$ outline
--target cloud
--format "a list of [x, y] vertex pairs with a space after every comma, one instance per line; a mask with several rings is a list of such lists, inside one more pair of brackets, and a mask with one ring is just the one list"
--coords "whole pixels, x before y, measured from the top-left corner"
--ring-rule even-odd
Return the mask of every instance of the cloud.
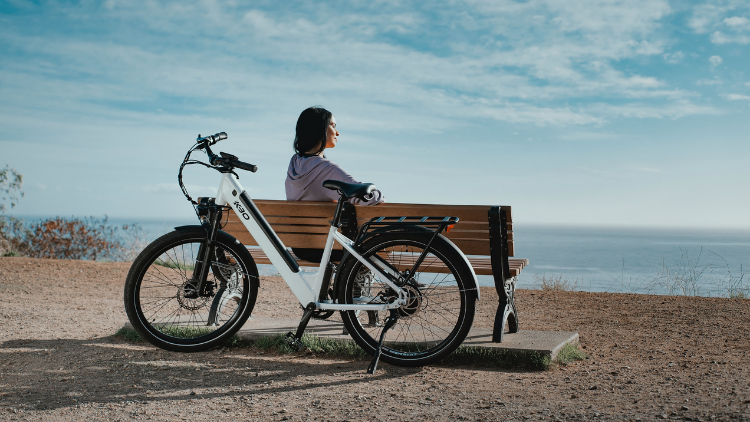
[[750, 43], [750, 36], [746, 35], [727, 35], [719, 31], [715, 31], [711, 36], [711, 42], [715, 44], [726, 44], [731, 43], [746, 44]]
[[659, 119], [668, 118], [675, 119], [693, 115], [714, 115], [722, 113], [714, 107], [696, 105], [690, 102], [684, 101], [679, 103], [674, 104], [667, 108], [663, 108], [656, 105], [645, 103], [605, 104], [599, 104], [598, 109], [603, 113], [615, 116], [620, 116], [643, 119], [648, 118]]
[[750, 20], [744, 17], [733, 16], [733, 17], [726, 18], [722, 21], [728, 26], [733, 27], [750, 27]]
[[666, 53], [662, 56], [667, 63], [678, 63], [683, 60], [685, 56], [683, 52], [681, 51], [676, 51], [678, 52], [670, 53]]
[[637, 167], [633, 169], [640, 172], [653, 173], [666, 173], [666, 171], [657, 168], [645, 167]]
[[696, 81], [696, 85], [702, 86], [705, 85], [711, 86], [712, 85], [722, 85], [723, 81], [717, 78], [709, 80], [704, 79]]
[[567, 141], [602, 141], [616, 139], [620, 137], [620, 135], [610, 133], [596, 132], [574, 132], [561, 135], [559, 139]]
[[725, 96], [728, 100], [737, 101], [745, 101], [750, 100], [750, 96], [746, 95], [736, 94], [729, 94]]
[[711, 0], [703, 4], [698, 5], [693, 8], [692, 15], [688, 23], [695, 33], [702, 34], [710, 33], [710, 41], [715, 44], [724, 44], [735, 43], [744, 45], [750, 43], [750, 35], [745, 31], [750, 31], [750, 20], [744, 16], [739, 16], [743, 11], [746, 13], [750, 12], [750, 5], [746, 1], [738, 0]]
[[[602, 2], [586, 3], [534, 0], [523, 3], [472, 0], [436, 11], [426, 6], [391, 3], [360, 3], [336, 10], [338, 20], [324, 19], [334, 10], [323, 4], [287, 8], [259, 5], [249, 9], [242, 4], [205, 2], [196, 4], [151, 2], [139, 6], [111, 1], [103, 9], [58, 5], [46, 11], [53, 23], [44, 28], [0, 28], [0, 41], [34, 60], [11, 60], [0, 71], [2, 95], [23, 115], [47, 115], [67, 122], [77, 116], [124, 125], [145, 120], [157, 124], [209, 117], [218, 121], [246, 120], [248, 116], [270, 127], [281, 122], [281, 111], [321, 102], [351, 111], [354, 117], [366, 110], [369, 118], [360, 118], [361, 130], [377, 130], [384, 126], [432, 133], [453, 127], [457, 109], [462, 117], [546, 126], [602, 125], [609, 119], [631, 116], [634, 107], [663, 109], [665, 115], [683, 115], [685, 104], [699, 100], [695, 93], [674, 87], [673, 82], [646, 68], [631, 67], [627, 61], [660, 58], [674, 62], [682, 60], [683, 52], [663, 53], [670, 42], [662, 22], [673, 13], [667, 1]], [[616, 115], [617, 106], [602, 114], [600, 102], [627, 103], [627, 114]], [[74, 24], [86, 30], [65, 32], [64, 26]], [[57, 16], [76, 16], [73, 24]], [[61, 114], [59, 104], [67, 104]]]
[[722, 15], [728, 11], [726, 7], [709, 2], [707, 3], [698, 5], [694, 7], [692, 16], [688, 22], [688, 26], [693, 29], [694, 32], [700, 34], [707, 33], [720, 20]]
[[628, 177], [634, 172], [646, 173], [661, 174], [666, 173], [666, 171], [655, 167], [633, 167], [625, 166], [627, 167], [602, 169], [587, 167], [579, 167], [579, 169], [592, 174], [601, 176], [618, 177]]
[[720, 56], [714, 55], [709, 58], [709, 62], [714, 66], [716, 66], [720, 65], [723, 61], [723, 60]]

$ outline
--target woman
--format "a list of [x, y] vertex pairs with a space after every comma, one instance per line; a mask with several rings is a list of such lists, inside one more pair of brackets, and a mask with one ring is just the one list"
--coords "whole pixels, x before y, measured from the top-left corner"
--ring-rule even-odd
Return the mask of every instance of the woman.
[[[323, 187], [322, 183], [326, 180], [338, 180], [350, 183], [360, 183], [342, 168], [325, 157], [324, 152], [327, 148], [334, 148], [337, 144], [339, 133], [336, 128], [336, 122], [331, 112], [321, 107], [310, 107], [302, 112], [297, 121], [294, 144], [295, 154], [291, 159], [288, 169], [285, 185], [287, 200], [298, 201], [336, 201], [339, 197], [338, 192]], [[354, 198], [349, 200], [352, 204], [367, 205], [374, 205], [384, 202], [385, 198], [380, 191], [376, 190], [367, 202]]]
[[[297, 121], [294, 145], [295, 153], [290, 161], [285, 184], [287, 200], [300, 201], [337, 201], [340, 197], [338, 192], [322, 187], [324, 180], [338, 180], [350, 183], [359, 183], [345, 170], [325, 157], [324, 149], [336, 147], [340, 133], [337, 131], [335, 119], [332, 113], [321, 107], [310, 107], [302, 112]], [[363, 265], [356, 276], [358, 288], [354, 294], [358, 296], [369, 290], [373, 280], [373, 274]], [[322, 260], [323, 250], [307, 248], [292, 248], [297, 257], [310, 262], [318, 262]], [[350, 203], [362, 205], [376, 205], [386, 200], [379, 190], [375, 190], [370, 199], [365, 201], [355, 198], [348, 199]], [[380, 325], [377, 311], [368, 311], [368, 325], [373, 326]], [[343, 250], [333, 250], [330, 259], [336, 263], [343, 258]], [[345, 328], [343, 334], [348, 334]]]
[[[289, 164], [285, 186], [287, 200], [296, 201], [336, 201], [340, 198], [338, 192], [323, 187], [322, 183], [326, 180], [338, 180], [350, 183], [359, 183], [345, 170], [325, 157], [324, 152], [327, 148], [333, 148], [337, 145], [339, 133], [336, 128], [336, 122], [331, 112], [321, 107], [310, 107], [302, 112], [297, 121], [294, 148], [295, 152]], [[299, 248], [293, 248], [294, 253], [301, 259], [312, 262], [320, 262], [323, 251], [319, 249]], [[385, 198], [380, 191], [375, 190], [369, 200], [365, 201], [355, 198], [348, 199], [350, 203], [362, 205], [374, 205], [384, 202]], [[331, 257], [332, 261], [339, 261], [343, 253], [339, 250], [334, 250]]]

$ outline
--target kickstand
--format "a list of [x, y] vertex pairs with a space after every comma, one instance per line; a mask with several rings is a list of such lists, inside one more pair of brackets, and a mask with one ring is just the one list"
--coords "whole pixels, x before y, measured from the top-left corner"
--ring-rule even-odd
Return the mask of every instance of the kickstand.
[[387, 331], [395, 325], [398, 319], [398, 314], [395, 310], [391, 310], [389, 316], [386, 320], [379, 340], [378, 348], [376, 349], [374, 357], [369, 366], [367, 370], [367, 374], [374, 374], [377, 367], [382, 350], [384, 339]]
[[312, 302], [307, 305], [304, 313], [297, 330], [296, 333], [288, 332], [285, 339], [288, 346], [295, 351], [299, 351], [303, 345], [301, 339], [306, 328], [313, 313], [316, 309], [316, 304]]

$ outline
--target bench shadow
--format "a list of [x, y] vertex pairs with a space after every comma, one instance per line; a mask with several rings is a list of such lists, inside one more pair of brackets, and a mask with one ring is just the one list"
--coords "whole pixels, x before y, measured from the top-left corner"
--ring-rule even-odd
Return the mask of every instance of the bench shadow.
[[146, 343], [130, 343], [113, 336], [85, 340], [75, 339], [43, 340], [5, 340], [0, 347], [2, 374], [0, 382], [0, 405], [26, 408], [32, 410], [53, 410], [57, 408], [88, 404], [119, 403], [129, 401], [152, 402], [281, 393], [321, 388], [334, 388], [411, 375], [420, 372], [420, 368], [402, 368], [381, 363], [375, 375], [364, 374], [369, 361], [359, 359], [309, 358], [302, 356], [279, 356], [245, 348], [233, 348], [186, 354], [161, 350]]

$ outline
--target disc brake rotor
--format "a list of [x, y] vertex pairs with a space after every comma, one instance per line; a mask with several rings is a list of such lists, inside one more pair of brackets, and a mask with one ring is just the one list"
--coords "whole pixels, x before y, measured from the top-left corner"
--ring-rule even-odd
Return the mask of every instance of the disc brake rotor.
[[418, 288], [410, 285], [406, 285], [401, 288], [407, 293], [407, 303], [399, 308], [397, 311], [400, 317], [410, 317], [416, 315], [422, 307], [423, 298], [421, 293]]
[[185, 296], [186, 289], [195, 290], [195, 288], [187, 281], [178, 289], [177, 298], [178, 302], [182, 308], [193, 311], [198, 310], [205, 307], [207, 303], [211, 298], [209, 297], [205, 297], [189, 298]]

